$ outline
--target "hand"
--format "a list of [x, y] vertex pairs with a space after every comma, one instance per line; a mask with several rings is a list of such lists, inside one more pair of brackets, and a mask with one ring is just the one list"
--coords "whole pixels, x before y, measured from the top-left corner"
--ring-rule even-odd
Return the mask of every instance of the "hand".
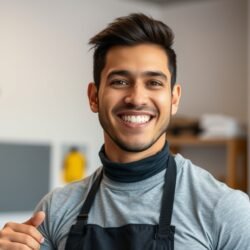
[[21, 224], [22, 223], [17, 223], [11, 222], [7, 223], [1, 231], [0, 229], [0, 250], [31, 250], [40, 249], [40, 244], [43, 243], [44, 239], [40, 232], [36, 228], [44, 221], [45, 217], [45, 213], [43, 212], [38, 212], [32, 216], [29, 220]]

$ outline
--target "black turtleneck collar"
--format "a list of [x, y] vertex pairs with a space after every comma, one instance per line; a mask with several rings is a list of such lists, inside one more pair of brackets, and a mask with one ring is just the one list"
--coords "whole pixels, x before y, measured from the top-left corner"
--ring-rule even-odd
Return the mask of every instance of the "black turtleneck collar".
[[134, 162], [126, 163], [118, 163], [110, 161], [106, 156], [104, 147], [103, 145], [99, 153], [99, 156], [103, 165], [104, 173], [106, 176], [112, 180], [120, 182], [125, 182], [127, 183], [140, 181], [150, 177], [158, 173], [167, 167], [167, 163], [169, 155], [169, 148], [167, 142], [162, 150], [154, 155]]

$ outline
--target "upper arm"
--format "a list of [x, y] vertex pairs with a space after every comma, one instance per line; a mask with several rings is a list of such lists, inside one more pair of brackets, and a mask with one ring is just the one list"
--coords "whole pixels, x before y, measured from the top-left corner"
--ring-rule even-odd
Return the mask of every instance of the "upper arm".
[[249, 197], [245, 194], [239, 191], [230, 191], [220, 199], [216, 206], [214, 210], [213, 217], [213, 221], [214, 245], [214, 249], [219, 250], [250, 250], [250, 206]]

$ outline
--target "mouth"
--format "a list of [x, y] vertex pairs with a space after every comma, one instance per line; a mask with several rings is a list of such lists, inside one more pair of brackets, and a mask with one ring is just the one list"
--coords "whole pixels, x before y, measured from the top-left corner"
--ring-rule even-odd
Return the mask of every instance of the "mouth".
[[153, 118], [149, 115], [124, 115], [120, 116], [120, 117], [124, 122], [138, 124], [142, 124], [147, 123]]
[[144, 113], [122, 113], [118, 114], [118, 116], [123, 123], [128, 126], [137, 127], [139, 126], [140, 127], [149, 123], [155, 116], [155, 115]]

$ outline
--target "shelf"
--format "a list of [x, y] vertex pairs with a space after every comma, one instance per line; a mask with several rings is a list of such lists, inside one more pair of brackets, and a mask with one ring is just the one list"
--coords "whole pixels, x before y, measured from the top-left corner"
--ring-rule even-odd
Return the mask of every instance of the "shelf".
[[228, 138], [224, 137], [214, 138], [204, 138], [196, 136], [185, 135], [181, 136], [167, 136], [167, 139], [170, 145], [170, 148], [173, 153], [177, 153], [181, 152], [181, 147], [197, 147], [210, 146], [214, 147], [219, 146], [226, 146], [226, 161], [227, 161], [225, 177], [225, 182], [231, 187], [236, 189], [240, 189], [246, 192], [247, 188], [247, 142], [246, 138], [239, 137]]

